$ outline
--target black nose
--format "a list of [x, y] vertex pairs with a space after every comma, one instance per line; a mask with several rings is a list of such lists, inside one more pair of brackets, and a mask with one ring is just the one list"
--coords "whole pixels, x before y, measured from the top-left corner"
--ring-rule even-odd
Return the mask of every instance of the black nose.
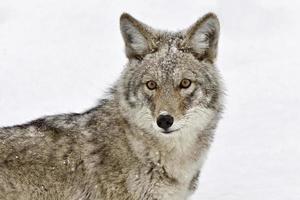
[[174, 121], [174, 118], [170, 115], [160, 115], [157, 119], [157, 124], [160, 128], [164, 128], [162, 129], [166, 130], [170, 127], [171, 127]]

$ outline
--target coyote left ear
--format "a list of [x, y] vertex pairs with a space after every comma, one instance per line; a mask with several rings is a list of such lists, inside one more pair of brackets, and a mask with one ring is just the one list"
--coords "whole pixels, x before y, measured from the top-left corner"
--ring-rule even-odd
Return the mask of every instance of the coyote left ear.
[[217, 55], [218, 40], [219, 36], [219, 32], [220, 28], [219, 21], [216, 15], [212, 13], [208, 13], [201, 18], [186, 31], [182, 45], [182, 48], [191, 50], [196, 56], [199, 60], [200, 59], [206, 58], [212, 60], [210, 61], [214, 61]]
[[126, 54], [129, 59], [132, 58], [136, 58], [141, 59], [145, 55], [155, 50], [155, 35], [153, 30], [148, 26], [140, 22], [128, 14], [127, 13], [123, 13], [120, 18], [120, 27], [123, 38], [125, 43], [126, 53]]

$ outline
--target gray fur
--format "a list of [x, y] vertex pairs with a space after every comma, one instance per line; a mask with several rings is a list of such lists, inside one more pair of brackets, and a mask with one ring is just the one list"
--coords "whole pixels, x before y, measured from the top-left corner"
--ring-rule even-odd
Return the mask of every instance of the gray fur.
[[[219, 25], [217, 17], [213, 14], [207, 14], [187, 30], [176, 32], [159, 31], [149, 27], [127, 14], [123, 14], [120, 19], [121, 31], [125, 41], [128, 63], [121, 76], [111, 91], [110, 97], [104, 100], [96, 107], [83, 113], [67, 114], [46, 117], [32, 121], [26, 124], [0, 128], [0, 199], [11, 200], [61, 199], [68, 200], [183, 200], [188, 198], [196, 188], [199, 173], [213, 138], [215, 129], [222, 110], [222, 89], [219, 76], [215, 64], [219, 31]], [[157, 116], [162, 112], [166, 112], [174, 116], [174, 132], [167, 134], [163, 133], [155, 124]], [[189, 89], [181, 89], [177, 86], [184, 77], [193, 81]], [[158, 88], [154, 91], [146, 89], [145, 83], [151, 79], [157, 82]]]

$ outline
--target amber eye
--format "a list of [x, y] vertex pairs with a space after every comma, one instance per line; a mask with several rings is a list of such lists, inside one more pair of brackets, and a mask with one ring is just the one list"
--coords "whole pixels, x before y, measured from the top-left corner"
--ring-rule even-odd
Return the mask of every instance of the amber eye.
[[146, 85], [149, 90], [153, 90], [157, 88], [157, 83], [154, 81], [151, 80], [147, 82]]
[[187, 79], [183, 79], [180, 84], [180, 87], [185, 89], [189, 87], [190, 87], [191, 83], [191, 80]]

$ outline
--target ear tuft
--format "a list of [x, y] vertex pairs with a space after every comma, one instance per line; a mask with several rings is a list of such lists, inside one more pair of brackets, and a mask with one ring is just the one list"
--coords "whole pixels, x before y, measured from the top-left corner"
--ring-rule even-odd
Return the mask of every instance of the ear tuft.
[[121, 31], [125, 44], [126, 50], [126, 54], [128, 58], [140, 58], [147, 54], [147, 53], [151, 52], [154, 47], [154, 35], [152, 32], [151, 28], [144, 24], [140, 22], [127, 13], [123, 13], [120, 18], [120, 27]]
[[182, 48], [192, 49], [193, 54], [194, 52], [199, 59], [207, 58], [213, 61], [216, 58], [217, 54], [218, 41], [220, 28], [219, 21], [217, 17], [214, 13], [208, 13], [198, 20], [186, 31], [182, 45]]

